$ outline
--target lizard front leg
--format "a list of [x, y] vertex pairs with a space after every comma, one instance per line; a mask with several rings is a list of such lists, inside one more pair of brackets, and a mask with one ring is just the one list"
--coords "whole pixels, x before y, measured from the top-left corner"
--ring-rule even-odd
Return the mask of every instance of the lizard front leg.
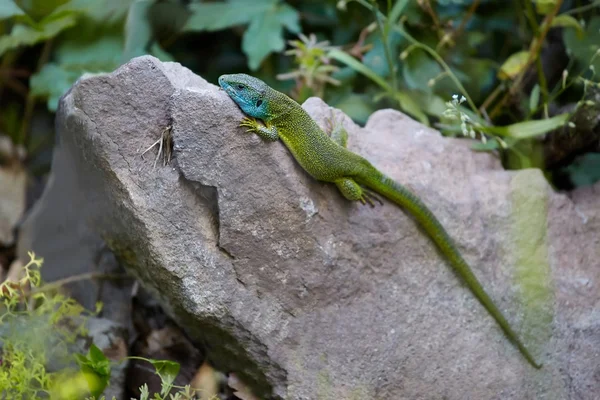
[[265, 125], [260, 124], [257, 120], [252, 118], [244, 117], [241, 121], [239, 126], [249, 128], [245, 131], [251, 132], [256, 134], [263, 139], [269, 141], [276, 141], [280, 138], [276, 127], [272, 124], [265, 122]]

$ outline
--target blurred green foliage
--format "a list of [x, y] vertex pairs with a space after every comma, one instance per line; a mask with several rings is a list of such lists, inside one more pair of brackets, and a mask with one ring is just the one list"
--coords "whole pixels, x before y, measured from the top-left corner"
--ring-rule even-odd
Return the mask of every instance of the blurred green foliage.
[[[539, 167], [551, 174], [555, 169], [576, 177], [571, 184], [597, 180], [585, 178], [590, 162], [573, 162], [579, 155], [600, 151], [600, 127], [578, 131], [576, 113], [600, 111], [597, 101], [600, 61], [600, 1], [594, 0], [370, 0], [18, 0], [3, 0], [0, 7], [0, 94], [4, 106], [0, 111], [0, 131], [31, 150], [30, 120], [43, 111], [39, 105], [42, 99], [51, 113], [56, 111], [60, 97], [83, 74], [109, 72], [135, 56], [150, 54], [164, 61], [177, 61], [213, 82], [222, 73], [247, 71], [301, 101], [315, 94], [363, 124], [373, 111], [387, 107], [400, 109], [423, 123], [434, 126], [447, 135], [463, 135], [480, 140], [475, 150], [499, 152], [507, 168]], [[561, 141], [562, 158], [554, 162], [556, 150], [546, 138], [560, 131], [562, 137], [592, 135], [590, 140]]]
[[87, 311], [73, 299], [58, 293], [61, 286], [54, 282], [46, 285], [42, 281], [40, 271], [44, 260], [29, 252], [30, 261], [22, 267], [21, 277], [17, 280], [8, 279], [0, 283], [0, 399], [49, 399], [72, 400], [85, 398], [92, 400], [105, 398], [102, 394], [110, 382], [112, 366], [128, 359], [142, 360], [151, 364], [161, 383], [160, 393], [150, 393], [146, 384], [142, 385], [140, 400], [195, 399], [196, 391], [189, 386], [181, 387], [173, 384], [180, 370], [180, 364], [169, 360], [157, 360], [131, 356], [112, 363], [92, 341], [86, 355], [73, 352], [91, 340], [86, 325], [87, 318], [98, 314], [103, 306], [99, 302], [94, 312]]

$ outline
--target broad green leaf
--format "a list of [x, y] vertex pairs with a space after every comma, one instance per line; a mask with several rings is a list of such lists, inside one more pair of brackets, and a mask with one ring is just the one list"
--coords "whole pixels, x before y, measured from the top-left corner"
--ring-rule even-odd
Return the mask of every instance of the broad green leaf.
[[557, 16], [552, 20], [551, 27], [570, 27], [574, 28], [577, 35], [580, 40], [584, 33], [583, 28], [580, 24], [575, 18], [570, 15], [563, 14]]
[[154, 360], [150, 359], [146, 361], [151, 363], [155, 368], [156, 372], [159, 376], [163, 384], [171, 385], [179, 373], [180, 368], [180, 364], [176, 362], [167, 360]]
[[80, 354], [76, 354], [76, 359], [88, 383], [90, 393], [94, 396], [100, 395], [108, 384], [111, 372], [110, 367], [110, 363], [102, 351], [96, 345], [92, 343], [86, 357]]
[[295, 9], [290, 6], [286, 4], [282, 4], [275, 10], [276, 16], [284, 27], [291, 32], [296, 34], [300, 32], [301, 28], [299, 22], [299, 17], [298, 13]]
[[336, 60], [350, 67], [356, 71], [364, 75], [380, 86], [384, 90], [387, 92], [391, 92], [391, 89], [386, 81], [374, 72], [374, 71], [363, 64], [358, 60], [350, 55], [342, 51], [337, 49], [333, 49], [328, 53], [328, 57]]
[[545, 133], [560, 127], [567, 123], [570, 117], [570, 113], [565, 113], [546, 119], [521, 122], [501, 127], [482, 127], [481, 130], [488, 133], [492, 133], [500, 136], [513, 137], [511, 138], [522, 139], [531, 138]]
[[285, 47], [285, 42], [283, 36], [283, 27], [294, 33], [300, 32], [300, 28], [297, 11], [288, 5], [277, 0], [257, 0], [252, 2], [244, 0], [230, 0], [226, 2], [196, 3], [188, 6], [193, 13], [184, 26], [182, 31], [213, 31], [220, 30], [234, 26], [249, 24], [248, 28], [243, 35], [242, 48], [248, 59], [249, 69], [256, 70], [264, 59], [272, 52], [281, 52]]
[[404, 66], [402, 72], [405, 81], [408, 87], [412, 89], [428, 92], [432, 92], [432, 87], [429, 85], [429, 81], [437, 77], [442, 73], [442, 69], [439, 64], [420, 49], [412, 50], [404, 61]]
[[334, 104], [334, 107], [338, 108], [353, 119], [356, 122], [364, 124], [372, 113], [376, 110], [372, 100], [363, 95], [352, 93], [342, 97], [340, 101]]
[[588, 69], [591, 63], [594, 67], [596, 73], [593, 81], [600, 81], [600, 54], [596, 53], [600, 50], [600, 16], [593, 16], [588, 23], [582, 38], [578, 38], [575, 30], [571, 29], [567, 29], [563, 30], [563, 39], [570, 57], [576, 61], [579, 69], [579, 71]]
[[486, 143], [478, 142], [472, 144], [471, 149], [475, 151], [490, 151], [498, 149], [500, 147], [497, 141], [492, 139], [488, 139]]
[[520, 51], [513, 54], [503, 63], [498, 72], [498, 77], [502, 80], [512, 79], [518, 75], [522, 70], [525, 66], [529, 58], [529, 51]]
[[69, 2], [71, 0], [16, 0], [15, 3], [28, 15], [35, 20], [40, 20], [48, 16], [54, 12], [57, 8]]
[[2, 0], [0, 3], [0, 20], [7, 19], [16, 16], [21, 16], [26, 14], [22, 9], [17, 6], [13, 0]]
[[149, 50], [149, 54], [155, 57], [164, 62], [172, 62], [176, 61], [174, 57], [163, 49], [162, 49], [158, 43], [154, 42], [151, 46]]
[[410, 95], [418, 105], [419, 109], [432, 116], [438, 117], [438, 118], [442, 117], [447, 108], [446, 102], [440, 97], [435, 94], [417, 91], [412, 91]]
[[539, 84], [536, 84], [532, 90], [529, 101], [529, 108], [530, 112], [532, 112], [537, 109], [539, 103], [540, 93], [540, 88]]
[[123, 61], [126, 62], [135, 57], [146, 54], [146, 50], [152, 38], [152, 30], [147, 15], [148, 11], [153, 4], [155, 0], [136, 0], [131, 5], [128, 12], [125, 27], [125, 48], [123, 54]]
[[42, 20], [39, 24], [39, 29], [23, 24], [16, 24], [9, 35], [0, 36], [0, 56], [8, 50], [23, 46], [30, 46], [42, 41], [52, 38], [62, 31], [72, 26], [76, 23], [76, 17], [74, 13], [70, 12], [64, 12], [57, 15], [52, 15]]
[[135, 0], [71, 0], [71, 1], [58, 8], [57, 10], [62, 10], [75, 11], [89, 18], [97, 23], [114, 23], [122, 20], [122, 19], [127, 13], [130, 6]]
[[178, 374], [180, 369], [180, 364], [176, 362], [167, 360], [160, 360], [148, 359], [143, 357], [133, 356], [128, 357], [128, 359], [133, 359], [142, 360], [150, 363], [154, 366], [156, 374], [160, 376], [162, 388], [162, 394], [165, 394], [171, 386], [173, 382]]
[[537, 13], [544, 15], [549, 14], [556, 6], [558, 0], [537, 0], [535, 1], [536, 9]]
[[80, 72], [66, 71], [53, 63], [48, 63], [37, 73], [31, 76], [30, 82], [32, 95], [47, 98], [47, 106], [50, 111], [55, 111], [57, 110], [60, 97], [67, 91], [80, 75]]
[[297, 11], [286, 4], [282, 4], [262, 15], [254, 18], [245, 32], [242, 41], [242, 49], [248, 57], [248, 65], [251, 70], [256, 70], [264, 59], [272, 52], [281, 52], [285, 47], [285, 42], [283, 38], [283, 26], [295, 33], [299, 31]]
[[121, 54], [123, 50], [123, 27], [122, 23], [110, 24], [95, 24], [94, 21], [88, 18], [81, 18], [76, 26], [62, 34], [60, 39], [54, 47], [54, 62], [69, 70], [80, 68], [88, 72], [93, 72], [112, 71], [121, 61]]
[[570, 165], [565, 169], [569, 174], [572, 182], [577, 186], [591, 185], [600, 180], [600, 154], [596, 153], [589, 153], [577, 158], [571, 165]]
[[[463, 83], [466, 91], [475, 103], [483, 102], [497, 83], [495, 72], [498, 64], [493, 60], [471, 57], [466, 57], [460, 65], [453, 65], [452, 68], [459, 81]], [[435, 92], [445, 97], [448, 93], [455, 93], [459, 91], [455, 84], [448, 76], [439, 80], [434, 87]]]
[[408, 4], [410, 0], [397, 0], [391, 10], [388, 16], [388, 20], [392, 23], [396, 23], [399, 18], [402, 14], [405, 8]]
[[216, 31], [238, 25], [242, 25], [250, 23], [254, 18], [262, 15], [278, 4], [278, 0], [269, 0], [241, 1], [201, 3], [195, 3], [188, 5], [193, 14], [184, 26], [182, 31]]
[[120, 63], [123, 50], [122, 38], [119, 26], [105, 26], [100, 30], [96, 27], [90, 25], [90, 21], [86, 19], [85, 23], [79, 24], [73, 29], [66, 33], [62, 40], [56, 47], [54, 57], [55, 61], [47, 64], [36, 74], [32, 76], [30, 82], [33, 95], [47, 97], [49, 110], [53, 111], [57, 109], [59, 99], [83, 73], [96, 73], [113, 71]]
[[395, 94], [395, 98], [400, 105], [401, 109], [414, 117], [424, 124], [429, 126], [429, 120], [425, 114], [420, 108], [418, 104], [408, 92], [399, 91]]
[[[371, 69], [380, 76], [384, 78], [388, 77], [390, 72], [385, 53], [385, 50], [380, 35], [376, 35], [372, 42], [372, 49], [365, 54], [362, 59], [362, 63]], [[397, 31], [392, 31], [388, 36], [388, 44], [392, 60], [397, 60], [399, 46], [403, 41], [402, 37]]]

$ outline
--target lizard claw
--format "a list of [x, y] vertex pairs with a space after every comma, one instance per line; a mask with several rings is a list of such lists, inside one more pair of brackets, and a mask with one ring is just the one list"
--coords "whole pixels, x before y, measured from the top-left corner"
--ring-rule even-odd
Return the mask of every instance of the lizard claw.
[[363, 205], [366, 205], [367, 203], [373, 208], [376, 206], [373, 200], [377, 202], [381, 205], [383, 205], [383, 201], [376, 195], [369, 191], [368, 193], [363, 187], [363, 193], [360, 199], [359, 199]]
[[247, 118], [249, 117], [244, 117], [241, 121], [239, 125], [240, 127], [244, 127], [249, 128], [245, 131], [253, 133], [251, 132], [256, 133], [258, 123], [255, 119]]

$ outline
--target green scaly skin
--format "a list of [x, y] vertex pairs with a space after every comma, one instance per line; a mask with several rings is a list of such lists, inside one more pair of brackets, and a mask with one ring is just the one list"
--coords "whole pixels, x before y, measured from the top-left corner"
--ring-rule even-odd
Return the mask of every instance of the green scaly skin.
[[[331, 139], [303, 109], [300, 105], [286, 95], [271, 88], [259, 79], [243, 74], [222, 75], [219, 79], [219, 84], [244, 112], [252, 118], [245, 117], [239, 124], [268, 141], [282, 140], [299, 164], [315, 179], [336, 184], [343, 196], [349, 200], [372, 204], [374, 199], [379, 199], [365, 190], [366, 188], [385, 197], [410, 213], [423, 228], [467, 284], [476, 297], [497, 322], [510, 340], [514, 343], [530, 364], [536, 368], [542, 367], [534, 359], [511, 326], [486, 292], [439, 221], [420, 199], [404, 187], [378, 170], [362, 157], [346, 149], [347, 133], [341, 129], [334, 130]], [[260, 124], [256, 119], [260, 119], [264, 124]]]

